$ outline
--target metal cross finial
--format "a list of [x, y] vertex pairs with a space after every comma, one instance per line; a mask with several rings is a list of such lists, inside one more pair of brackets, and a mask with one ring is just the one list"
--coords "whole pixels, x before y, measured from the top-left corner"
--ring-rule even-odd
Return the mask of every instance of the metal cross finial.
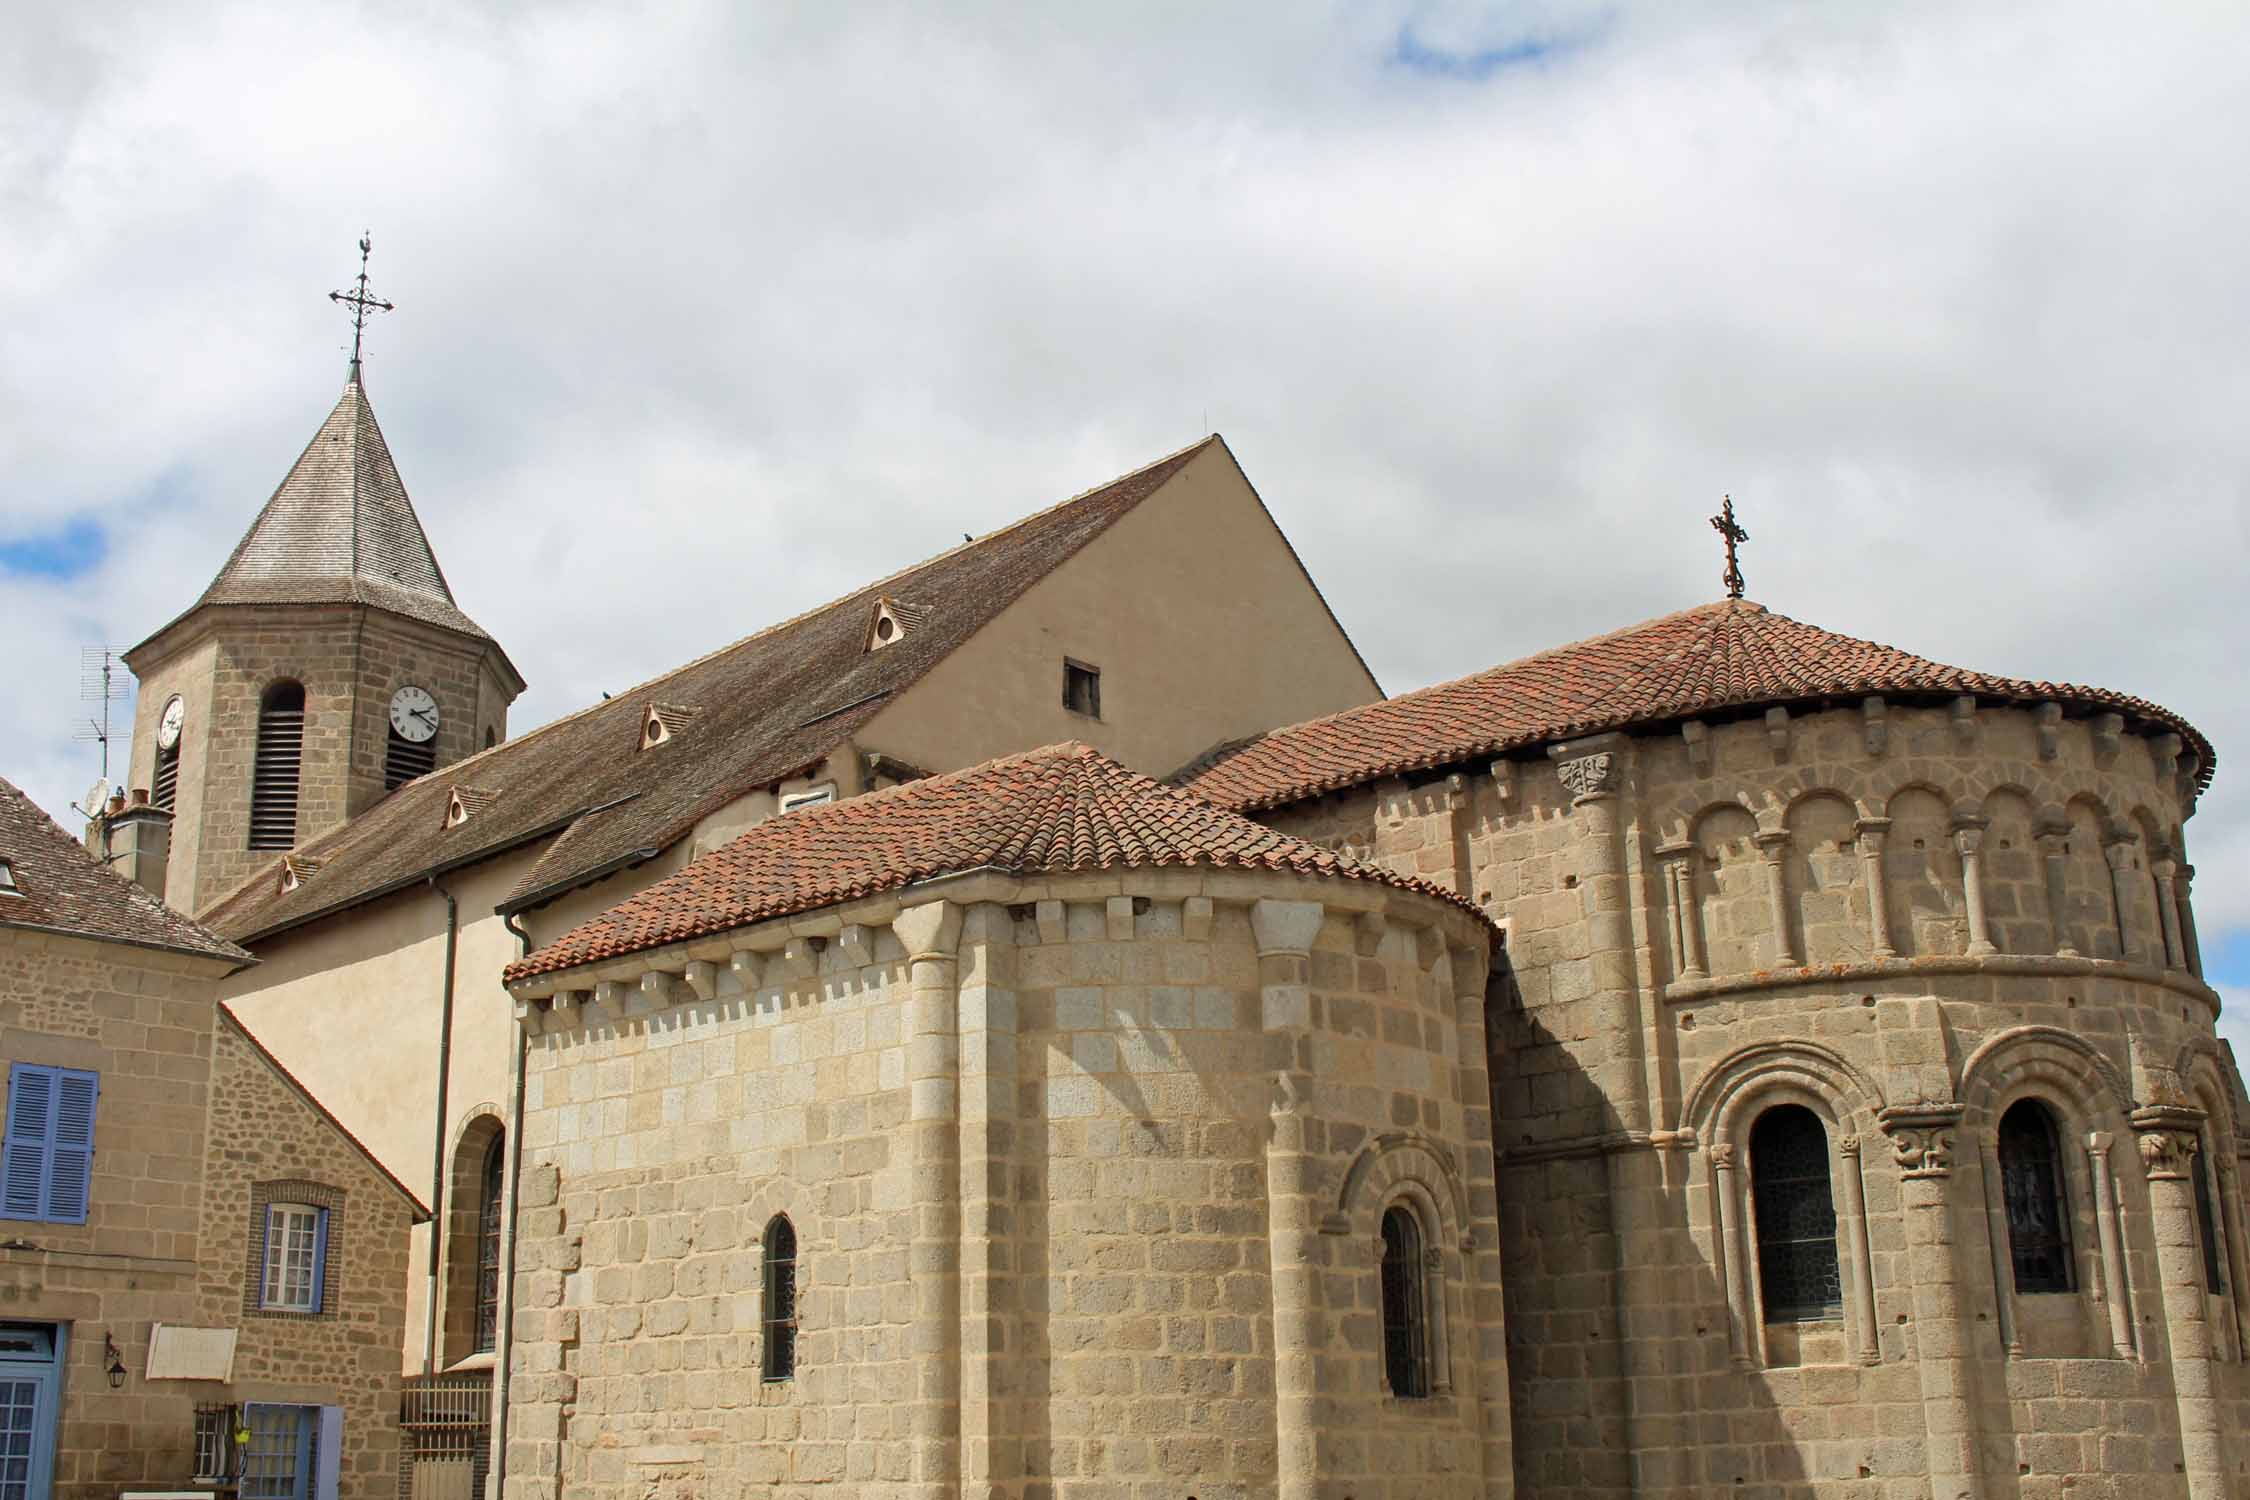
[[395, 305], [374, 297], [368, 292], [367, 262], [371, 249], [371, 235], [364, 232], [357, 244], [361, 254], [361, 266], [354, 291], [331, 291], [331, 300], [351, 308], [354, 331], [350, 372], [355, 380], [359, 375], [362, 337], [365, 321], [370, 310], [393, 311]]
[[1743, 596], [1745, 583], [1738, 561], [1737, 547], [1751, 539], [1749, 533], [1738, 525], [1735, 519], [1731, 496], [1726, 496], [1721, 514], [1710, 518], [1710, 523], [1725, 541], [1727, 565], [1722, 579], [1729, 597], [1738, 599]]

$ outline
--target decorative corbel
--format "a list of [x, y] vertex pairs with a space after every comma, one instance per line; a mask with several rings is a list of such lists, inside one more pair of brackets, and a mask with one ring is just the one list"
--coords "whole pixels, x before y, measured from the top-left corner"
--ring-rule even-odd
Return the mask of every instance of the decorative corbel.
[[1888, 742], [1887, 703], [1882, 696], [1870, 696], [1862, 699], [1863, 731], [1866, 753], [1871, 757], [1880, 757], [1887, 751]]
[[720, 971], [714, 963], [699, 960], [692, 961], [686, 966], [684, 977], [687, 984], [699, 999], [707, 1001], [717, 998]]
[[1790, 716], [1786, 707], [1775, 705], [1767, 709], [1764, 716], [1768, 744], [1776, 764], [1786, 763], [1790, 757]]
[[2038, 704], [2034, 711], [2039, 759], [2046, 761], [2055, 760], [2059, 753], [2059, 731], [2063, 714], [2062, 705], [2051, 701]]
[[1518, 787], [1518, 768], [1516, 762], [1504, 758], [1492, 760], [1488, 768], [1488, 774], [1493, 786], [1496, 799], [1504, 810], [1514, 805]]
[[1380, 911], [1365, 911], [1360, 913], [1355, 922], [1354, 939], [1355, 951], [1359, 957], [1372, 957], [1376, 954], [1387, 925], [1386, 915]]
[[863, 924], [847, 924], [840, 929], [835, 939], [839, 951], [846, 963], [852, 967], [862, 967], [874, 962], [874, 943], [872, 930]]
[[1709, 726], [1700, 720], [1689, 720], [1682, 723], [1681, 732], [1691, 766], [1696, 775], [1707, 778], [1712, 774], [1714, 759], [1713, 746]]
[[2092, 721], [2092, 741], [2097, 760], [2105, 764], [2121, 750], [2124, 721], [2121, 714], [2112, 712], [2096, 715]]
[[745, 995], [754, 994], [760, 988], [766, 965], [766, 956], [755, 951], [744, 950], [732, 953], [728, 965], [729, 971]]
[[1957, 749], [1964, 753], [1974, 749], [1977, 735], [1976, 700], [1973, 695], [1960, 695], [1953, 699], [1950, 706], [1950, 723]]

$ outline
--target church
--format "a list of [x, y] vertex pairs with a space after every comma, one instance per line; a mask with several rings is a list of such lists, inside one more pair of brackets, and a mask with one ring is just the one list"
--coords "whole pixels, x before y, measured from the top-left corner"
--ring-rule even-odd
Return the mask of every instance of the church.
[[1215, 435], [522, 735], [508, 729], [522, 675], [457, 600], [418, 520], [355, 360], [341, 397], [202, 595], [126, 654], [140, 685], [129, 784], [135, 878], [257, 961], [216, 984], [230, 1015], [429, 1210], [404, 1253], [402, 1498], [564, 1500], [836, 1495], [901, 1500], [1404, 1500], [1408, 1497], [2250, 1497], [2250, 1230], [2242, 1187], [2246, 1101], [2198, 951], [2183, 828], [2214, 771], [2212, 746], [2178, 713], [2117, 691], [1988, 675], [1788, 618], [1747, 599], [1731, 560], [1723, 597], [1388, 698], [1225, 443]]

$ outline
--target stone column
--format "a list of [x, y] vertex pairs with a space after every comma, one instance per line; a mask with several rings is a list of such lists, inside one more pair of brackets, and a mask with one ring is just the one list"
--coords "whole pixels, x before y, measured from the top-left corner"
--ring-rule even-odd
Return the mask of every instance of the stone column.
[[1982, 875], [1981, 847], [1983, 835], [1989, 820], [1982, 817], [1956, 814], [1952, 826], [1956, 849], [1962, 862], [1964, 892], [1969, 934], [1966, 952], [1970, 956], [1989, 956], [1999, 951], [1991, 940]]
[[1610, 1224], [1610, 1283], [1631, 1490], [1639, 1493], [1651, 1414], [1667, 1400], [1664, 1359], [1671, 1302], [1664, 1292], [1666, 1193], [1658, 1154], [1646, 1142], [1650, 1125], [1635, 944], [1623, 839], [1627, 744], [1620, 734], [1607, 734], [1549, 747], [1559, 780], [1572, 797], [1582, 917], [1587, 933], [1592, 990], [1581, 1011], [1579, 1034], [1615, 1038], [1609, 1060], [1590, 1070], [1612, 1113], [1612, 1128], [1641, 1139], [1604, 1155]]
[[913, 1456], [911, 1494], [922, 1500], [951, 1500], [959, 1494], [961, 1422], [961, 1207], [959, 1169], [960, 1089], [956, 951], [962, 920], [961, 907], [941, 900], [905, 909], [892, 924], [909, 962], [906, 1026], [909, 1112], [905, 1143], [910, 1158], [914, 1223], [908, 1253], [914, 1300], [913, 1348], [919, 1371], [919, 1384], [909, 1422]]
[[1676, 884], [1684, 960], [1683, 977], [1700, 978], [1707, 976], [1700, 914], [1695, 887], [1696, 855], [1691, 845], [1684, 855], [1671, 866], [1671, 875]]
[[1275, 1345], [1275, 1424], [1278, 1500], [1316, 1500], [1322, 1466], [1319, 1446], [1321, 1370], [1327, 1335], [1321, 1288], [1328, 1257], [1320, 1223], [1318, 1156], [1323, 1146], [1321, 1127], [1312, 1115], [1313, 1078], [1310, 954], [1324, 918], [1320, 903], [1261, 900], [1252, 905], [1251, 918], [1257, 949], [1264, 1044], [1273, 1081], [1266, 1160], [1270, 1263]]
[[2067, 862], [2066, 845], [2070, 830], [2067, 821], [2043, 819], [2037, 827], [2036, 836], [2042, 857], [2053, 950], [2059, 956], [2080, 956], [2070, 937], [2068, 913]]
[[1465, 1172], [1469, 1213], [1460, 1248], [1466, 1323], [1455, 1345], [1470, 1359], [1469, 1389], [1477, 1411], [1485, 1495], [1492, 1500], [1508, 1500], [1514, 1485], [1511, 1405], [1501, 1249], [1498, 1238], [1499, 1208], [1484, 1009], [1490, 965], [1490, 952], [1482, 947], [1451, 947], [1447, 964], [1455, 995], [1460, 1048], [1456, 1071], [1466, 1150]]
[[1711, 1147], [1710, 1156], [1714, 1190], [1718, 1198], [1719, 1239], [1729, 1311], [1730, 1357], [1736, 1369], [1754, 1368], [1762, 1364], [1762, 1311], [1753, 1305], [1749, 1273], [1749, 1251], [1742, 1228], [1742, 1188], [1736, 1176], [1736, 1147], [1723, 1141]]
[[2139, 942], [2138, 935], [2133, 931], [2130, 916], [2133, 907], [2131, 859], [2134, 837], [2128, 834], [2104, 844], [2104, 855], [2109, 869], [2119, 956], [2125, 959], [2136, 958]]
[[2202, 1110], [2155, 1104], [2134, 1111], [2132, 1117], [2147, 1178], [2185, 1470], [2191, 1500], [2228, 1500], [2229, 1490], [2208, 1303], [2192, 1179], [2204, 1116]]
[[2177, 904], [2177, 916], [2187, 968], [2199, 979], [2204, 976], [2191, 899], [2191, 885], [2194, 872], [2192, 865], [2182, 862], [2175, 868], [2175, 889]]
[[1791, 932], [1785, 861], [1791, 837], [1786, 831], [1760, 832], [1755, 839], [1762, 853], [1769, 908], [1769, 919], [1774, 934], [1776, 967], [1795, 967], [1798, 962]]
[[1860, 818], [1856, 824], [1862, 876], [1868, 904], [1870, 945], [1874, 955], [1878, 959], [1896, 957], [1889, 929], [1884, 862], [1885, 839], [1892, 823], [1888, 817]]
[[2113, 1352], [2121, 1359], [2135, 1359], [2134, 1335], [2115, 1184], [2108, 1161], [2114, 1138], [2110, 1133], [2096, 1131], [2086, 1136], [2086, 1147], [2093, 1190], [2101, 1260]]
[[1926, 1453], [1932, 1495], [1951, 1500], [1982, 1500], [1983, 1490], [1971, 1387], [1973, 1365], [1970, 1329], [1961, 1315], [1961, 1276], [1956, 1249], [1950, 1190], [1953, 1140], [1960, 1116], [1959, 1107], [1917, 1105], [1886, 1110], [1881, 1123], [1891, 1138], [1901, 1177], [1901, 1193], [1926, 1436]]
[[1838, 1142], [1845, 1194], [1846, 1246], [1852, 1273], [1853, 1334], [1858, 1358], [1863, 1365], [1875, 1366], [1881, 1359], [1872, 1278], [1872, 1260], [1862, 1161], [1862, 1142], [1858, 1135], [1846, 1134]]
[[2158, 857], [2151, 862], [2151, 872], [2155, 888], [2166, 967], [2173, 969], [2187, 968], [2176, 887], [2177, 864], [2168, 857]]
[[978, 904], [965, 911], [959, 948], [961, 1281], [961, 1493], [964, 1499], [1012, 1493], [1023, 1477], [1022, 1352], [1013, 1347], [1011, 1334], [1020, 1312], [1018, 1268], [1014, 1246], [1018, 1038], [1013, 921], [1004, 905]]
[[1660, 876], [1666, 911], [1666, 926], [1672, 975], [1676, 978], [1700, 977], [1700, 969], [1691, 970], [1685, 932], [1690, 916], [1688, 903], [1692, 898], [1692, 885], [1684, 880], [1693, 848], [1689, 843], [1660, 845], [1654, 852], [1660, 863]]

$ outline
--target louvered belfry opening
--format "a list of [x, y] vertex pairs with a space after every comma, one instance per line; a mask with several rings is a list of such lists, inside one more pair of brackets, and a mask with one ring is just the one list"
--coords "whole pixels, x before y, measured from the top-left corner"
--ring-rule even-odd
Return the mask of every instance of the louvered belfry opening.
[[151, 798], [152, 805], [161, 810], [172, 811], [176, 801], [179, 755], [179, 747], [176, 743], [168, 748], [160, 746], [157, 751]]
[[385, 766], [385, 790], [390, 791], [435, 769], [436, 745], [435, 738], [418, 744], [406, 739], [394, 729], [389, 732]]
[[305, 697], [301, 684], [285, 680], [268, 687], [261, 704], [253, 778], [249, 846], [253, 850], [287, 850], [295, 841], [304, 737]]

